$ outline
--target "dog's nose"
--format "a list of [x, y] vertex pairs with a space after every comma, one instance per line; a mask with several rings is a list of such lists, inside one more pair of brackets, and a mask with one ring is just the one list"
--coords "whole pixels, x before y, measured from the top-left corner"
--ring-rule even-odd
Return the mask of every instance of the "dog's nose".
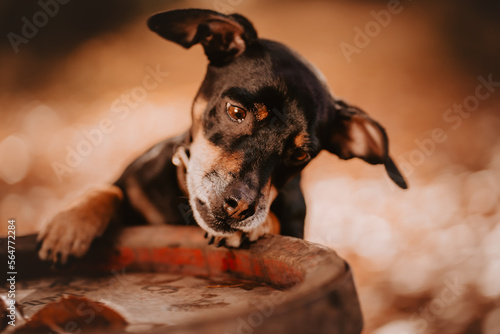
[[240, 198], [242, 199], [237, 199], [233, 197], [228, 197], [230, 198], [225, 199], [224, 205], [224, 209], [228, 216], [235, 219], [240, 220], [246, 219], [251, 216], [255, 213], [255, 206], [256, 208], [255, 202], [249, 203], [246, 199]]
[[242, 220], [247, 218], [251, 216], [255, 213], [256, 209], [256, 199], [255, 192], [250, 189], [247, 185], [241, 182], [238, 182], [233, 184], [227, 189], [224, 197], [223, 210], [229, 217], [238, 220]]

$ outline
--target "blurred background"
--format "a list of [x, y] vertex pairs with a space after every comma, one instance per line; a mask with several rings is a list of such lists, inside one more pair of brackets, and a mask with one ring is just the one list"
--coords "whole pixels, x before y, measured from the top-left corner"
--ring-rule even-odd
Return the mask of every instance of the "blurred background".
[[118, 0], [96, 1], [66, 0], [3, 0], [0, 4], [0, 27], [3, 35], [0, 47], [0, 235], [6, 235], [7, 218], [16, 218], [18, 234], [33, 233], [64, 204], [95, 185], [114, 181], [129, 162], [157, 141], [184, 132], [190, 125], [190, 105], [205, 72], [207, 62], [200, 46], [187, 51], [148, 32], [145, 22], [152, 12], [177, 8], [196, 7], [244, 14], [253, 22], [261, 37], [282, 41], [314, 63], [325, 75], [335, 94], [362, 108], [383, 124], [389, 135], [392, 156], [407, 177], [411, 189], [403, 191], [392, 185], [381, 166], [369, 166], [358, 160], [344, 161], [324, 152], [304, 170], [303, 186], [308, 204], [306, 238], [333, 248], [352, 265], [366, 322], [365, 333], [500, 333], [500, 3], [486, 0], [472, 1], [454, 0], [319, 1], [210, 0], [202, 1]]

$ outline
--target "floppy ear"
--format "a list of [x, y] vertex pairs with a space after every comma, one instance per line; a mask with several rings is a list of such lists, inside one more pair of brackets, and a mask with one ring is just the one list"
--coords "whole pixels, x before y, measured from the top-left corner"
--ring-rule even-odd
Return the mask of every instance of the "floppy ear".
[[251, 23], [245, 18], [239, 14], [225, 15], [214, 11], [199, 9], [184, 9], [168, 11], [156, 14], [149, 18], [148, 23], [148, 27], [165, 39], [172, 41], [186, 48], [189, 48], [197, 43], [201, 43], [210, 62], [215, 65], [222, 65], [230, 61], [235, 57], [243, 53], [247, 46], [257, 40], [257, 34]]
[[390, 178], [401, 188], [407, 189], [407, 183], [395, 164], [389, 155], [387, 135], [383, 127], [358, 108], [350, 106], [342, 101], [335, 101], [334, 110], [329, 110], [328, 124], [325, 132], [323, 148], [346, 160], [355, 157], [359, 158], [371, 164], [384, 164], [386, 170]]

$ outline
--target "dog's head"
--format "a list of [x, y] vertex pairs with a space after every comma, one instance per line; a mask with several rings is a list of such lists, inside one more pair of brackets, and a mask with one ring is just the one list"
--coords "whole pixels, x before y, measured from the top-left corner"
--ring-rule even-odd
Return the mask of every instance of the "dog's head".
[[170, 11], [154, 15], [148, 22], [149, 28], [161, 36], [188, 48], [198, 43], [202, 45], [210, 62], [205, 78], [193, 103], [189, 166], [187, 166], [187, 183], [191, 205], [198, 224], [213, 235], [229, 235], [237, 231], [249, 232], [264, 222], [277, 191], [294, 175], [299, 172], [324, 148], [343, 159], [358, 157], [371, 164], [384, 164], [389, 175], [400, 187], [406, 188], [406, 183], [388, 153], [388, 140], [384, 129], [364, 112], [333, 97], [319, 71], [296, 53], [280, 43], [259, 39], [251, 23], [240, 14], [225, 15], [209, 10], [189, 9]]

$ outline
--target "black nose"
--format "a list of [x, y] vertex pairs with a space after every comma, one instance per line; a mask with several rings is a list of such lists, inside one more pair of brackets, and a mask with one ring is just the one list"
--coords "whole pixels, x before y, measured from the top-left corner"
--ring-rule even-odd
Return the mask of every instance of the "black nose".
[[256, 207], [256, 199], [255, 192], [250, 189], [246, 184], [238, 182], [233, 184], [226, 190], [224, 200], [223, 207], [223, 211], [231, 218], [238, 220], [243, 220], [251, 216], [255, 213]]
[[225, 212], [227, 213], [229, 217], [239, 220], [243, 220], [251, 216], [255, 213], [255, 202], [251, 203], [244, 199], [240, 199], [238, 200], [234, 198], [229, 198], [225, 200], [224, 207]]

